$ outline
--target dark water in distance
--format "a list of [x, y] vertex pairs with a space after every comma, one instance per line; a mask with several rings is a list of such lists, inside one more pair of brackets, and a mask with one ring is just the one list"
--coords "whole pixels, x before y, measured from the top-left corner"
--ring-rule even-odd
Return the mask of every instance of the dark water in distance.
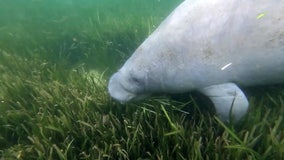
[[66, 62], [72, 66], [80, 63], [84, 63], [91, 67], [98, 68], [115, 68], [123, 63], [135, 49], [177, 5], [182, 1], [180, 0], [87, 0], [0, 0], [0, 49], [7, 51], [7, 52], [25, 56], [37, 55], [42, 58], [57, 63]]

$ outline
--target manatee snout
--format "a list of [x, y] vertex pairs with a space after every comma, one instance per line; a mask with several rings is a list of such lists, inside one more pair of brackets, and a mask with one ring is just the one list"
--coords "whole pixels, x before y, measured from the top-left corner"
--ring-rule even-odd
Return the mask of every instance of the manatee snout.
[[110, 78], [108, 86], [108, 91], [111, 97], [120, 102], [121, 103], [125, 103], [131, 101], [135, 101], [143, 99], [148, 96], [142, 92], [144, 84], [142, 80], [130, 74], [122, 74], [121, 72], [117, 72]]

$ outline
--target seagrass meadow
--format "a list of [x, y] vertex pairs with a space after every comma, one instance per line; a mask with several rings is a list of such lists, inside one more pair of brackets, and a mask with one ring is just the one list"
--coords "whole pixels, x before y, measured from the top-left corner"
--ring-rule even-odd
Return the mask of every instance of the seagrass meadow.
[[211, 103], [201, 95], [197, 93], [188, 93], [176, 95], [156, 95], [148, 99], [138, 102], [126, 104], [120, 104], [111, 99], [107, 91], [107, 83], [110, 76], [132, 53], [138, 46], [182, 0], [76, 0], [0, 0], [0, 160], [51, 160], [58, 159], [63, 160], [92, 159], [153, 159], [166, 160], [170, 159], [183, 160], [218, 159], [235, 160], [245, 159], [254, 160], [277, 160], [284, 159], [284, 85], [260, 86], [244, 89], [249, 98], [250, 106], [248, 113], [239, 124], [225, 124], [216, 117]]

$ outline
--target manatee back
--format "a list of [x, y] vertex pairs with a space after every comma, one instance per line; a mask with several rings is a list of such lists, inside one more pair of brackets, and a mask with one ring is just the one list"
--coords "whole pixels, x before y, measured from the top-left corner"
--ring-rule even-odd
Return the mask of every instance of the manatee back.
[[[274, 0], [235, 0], [231, 1], [223, 0], [214, 0], [210, 1], [206, 0], [192, 1], [188, 0], [179, 6], [138, 49], [135, 54], [140, 54], [139, 59], [143, 62], [144, 66], [148, 66], [148, 70], [153, 77], [162, 75], [164, 79], [170, 82], [164, 82], [164, 88], [177, 89], [180, 85], [180, 89], [188, 87], [201, 87], [205, 85], [216, 84], [226, 82], [235, 82], [242, 85], [250, 85], [276, 83], [280, 83], [284, 81], [284, 1]], [[161, 67], [154, 68], [152, 64], [145, 65], [145, 61], [151, 56], [151, 61], [157, 62]], [[187, 82], [189, 86], [184, 85]]]

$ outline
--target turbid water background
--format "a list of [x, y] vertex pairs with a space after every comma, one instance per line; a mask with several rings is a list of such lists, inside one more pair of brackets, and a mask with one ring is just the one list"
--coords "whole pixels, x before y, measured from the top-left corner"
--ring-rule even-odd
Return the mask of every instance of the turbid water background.
[[146, 0], [144, 1], [136, 0], [44, 0], [0, 0], [0, 49], [4, 50], [10, 53], [26, 56], [35, 54], [45, 59], [58, 63], [67, 63], [73, 66], [83, 63], [96, 69], [115, 68], [121, 64], [135, 49], [156, 27], [182, 0]]

